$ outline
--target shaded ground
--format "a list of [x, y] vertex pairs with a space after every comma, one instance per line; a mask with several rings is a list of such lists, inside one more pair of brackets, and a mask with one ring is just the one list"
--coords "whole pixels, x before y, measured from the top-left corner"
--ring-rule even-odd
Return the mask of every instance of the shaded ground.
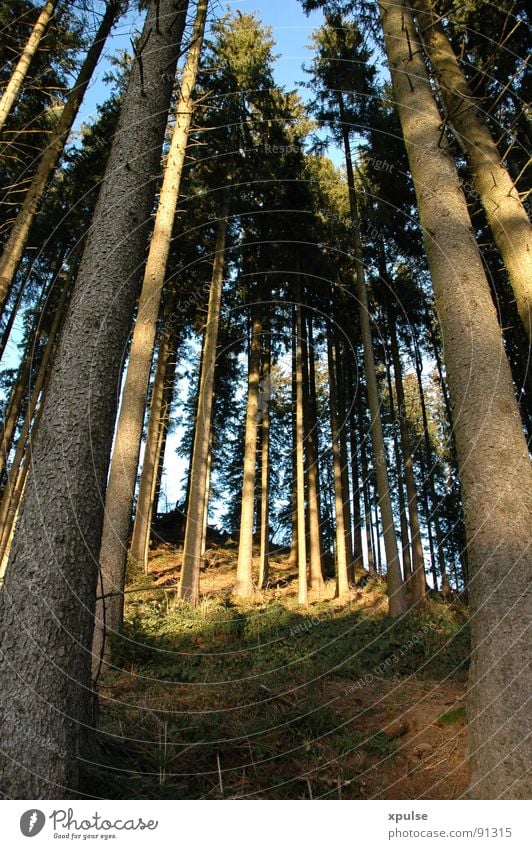
[[376, 580], [341, 603], [334, 599], [334, 582], [328, 582], [321, 598], [311, 598], [306, 610], [297, 605], [295, 577], [284, 557], [274, 558], [270, 588], [251, 603], [237, 605], [231, 597], [236, 564], [234, 547], [228, 544], [210, 552], [202, 578], [202, 604], [197, 611], [175, 603], [175, 588], [179, 575], [180, 551], [170, 545], [162, 546], [150, 557], [150, 575], [132, 575], [128, 594], [125, 635], [115, 645], [115, 668], [106, 671], [101, 692], [101, 740], [106, 766], [85, 768], [84, 793], [105, 798], [340, 798], [458, 799], [467, 787], [466, 733], [463, 708], [469, 641], [466, 610], [459, 602], [449, 605], [435, 598], [397, 623], [387, 619], [384, 583]]

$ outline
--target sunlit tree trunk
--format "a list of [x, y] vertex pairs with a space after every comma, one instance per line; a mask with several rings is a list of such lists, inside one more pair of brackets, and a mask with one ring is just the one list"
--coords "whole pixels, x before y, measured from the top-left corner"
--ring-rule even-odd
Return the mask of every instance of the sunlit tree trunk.
[[222, 212], [218, 224], [203, 352], [191, 471], [190, 491], [184, 542], [183, 561], [178, 594], [179, 598], [196, 606], [199, 600], [199, 582], [202, 554], [202, 543], [205, 507], [207, 496], [207, 474], [209, 462], [214, 396], [214, 381], [219, 332], [229, 208], [229, 192], [227, 192]]
[[362, 484], [362, 490], [364, 509], [364, 530], [366, 541], [368, 564], [368, 572], [371, 576], [375, 575], [375, 564], [372, 535], [371, 532], [371, 515], [369, 493], [369, 480], [365, 432], [361, 398], [358, 407], [358, 416], [360, 440]]
[[336, 540], [336, 567], [337, 587], [336, 592], [338, 597], [345, 596], [349, 591], [349, 582], [344, 519], [341, 456], [339, 439], [337, 379], [335, 351], [329, 333], [328, 340], [328, 358], [330, 397], [330, 408], [334, 481], [335, 505]]
[[[427, 509], [427, 520], [430, 524], [432, 518], [436, 536], [436, 547], [438, 555], [438, 563], [442, 584], [442, 594], [448, 595], [450, 588], [443, 546], [443, 535], [438, 513], [438, 502], [434, 480], [434, 465], [432, 461], [432, 455], [425, 396], [422, 379], [422, 365], [421, 356], [416, 342], [415, 345], [415, 367], [421, 408], [427, 471], [422, 475], [428, 486], [432, 508], [431, 512]], [[435, 586], [437, 589], [437, 579], [435, 579]]]
[[312, 329], [312, 319], [310, 314], [305, 314], [302, 320], [301, 333], [303, 370], [305, 451], [307, 460], [307, 476], [309, 543], [309, 588], [319, 592], [323, 587], [321, 522], [320, 491], [317, 440], [318, 436], [315, 371]]
[[247, 405], [245, 430], [244, 469], [238, 558], [236, 582], [234, 590], [235, 595], [242, 598], [250, 598], [254, 593], [253, 578], [253, 534], [257, 449], [258, 408], [263, 324], [263, 308], [260, 296], [254, 307], [251, 344], [249, 363]]
[[292, 567], [297, 566], [298, 550], [298, 527], [297, 504], [297, 487], [296, 464], [296, 430], [295, 401], [297, 389], [296, 376], [296, 350], [294, 345], [292, 345], [292, 363], [291, 396], [293, 400], [291, 422], [292, 428], [292, 436], [291, 469], [292, 473], [291, 488], [291, 537], [288, 564]]
[[530, 794], [530, 752], [525, 735], [530, 720], [525, 694], [530, 647], [526, 631], [529, 624], [529, 578], [525, 565], [532, 523], [532, 474], [502, 335], [478, 247], [474, 238], [465, 197], [451, 155], [441, 148], [441, 120], [430, 86], [419, 44], [408, 9], [386, 0], [381, 0], [381, 14], [394, 95], [405, 141], [435, 293], [436, 309], [441, 326], [452, 408], [469, 551], [469, 596], [472, 614], [472, 658], [468, 707], [471, 760], [471, 798], [527, 798]]
[[145, 448], [135, 514], [130, 552], [131, 559], [146, 569], [153, 504], [155, 495], [156, 481], [164, 427], [164, 399], [169, 363], [175, 353], [176, 345], [175, 333], [171, 329], [163, 327], [163, 331], [159, 346], [156, 368], [151, 392], [150, 411]]
[[35, 172], [0, 258], [0, 311], [2, 310], [9, 295], [14, 278], [27, 243], [31, 225], [50, 178], [63, 151], [85, 93], [103, 50], [107, 38], [118, 16], [121, 5], [120, 0], [112, 0], [108, 4], [94, 41], [90, 47], [79, 74], [62, 111], [56, 126], [51, 132], [50, 139]]
[[260, 537], [259, 572], [259, 580], [258, 585], [260, 589], [265, 589], [268, 583], [269, 573], [270, 533], [269, 505], [270, 493], [270, 432], [271, 366], [271, 341], [269, 333], [269, 320], [265, 325], [265, 332], [261, 382], [260, 429], [260, 521], [259, 525]]
[[305, 472], [304, 437], [304, 400], [303, 377], [302, 315], [301, 298], [299, 293], [295, 310], [295, 332], [292, 340], [296, 350], [296, 475], [298, 546], [298, 600], [300, 604], [307, 604], [307, 553], [306, 549]]
[[[32, 451], [32, 460], [20, 509], [0, 601], [0, 652], [10, 660], [0, 666], [0, 769], [3, 795], [13, 798], [53, 799], [76, 792], [81, 748], [96, 720], [92, 714], [91, 647], [97, 579], [97, 566], [103, 516], [103, 496], [114, 429], [117, 393], [123, 353], [130, 332], [149, 226], [176, 63], [184, 8], [176, 12], [175, 0], [154, 0], [149, 9], [142, 39], [150, 35], [150, 50], [143, 54], [142, 76], [137, 61], [133, 64], [115, 136], [51, 374]], [[157, 18], [166, 24], [157, 29]]]
[[364, 570], [362, 535], [361, 492], [361, 486], [359, 470], [358, 451], [358, 441], [356, 415], [354, 404], [350, 408], [350, 434], [351, 456], [352, 493], [353, 503], [353, 522], [354, 526], [353, 545], [353, 551], [355, 579], [360, 578]]
[[208, 0], [198, 0], [190, 47], [180, 83], [179, 97], [176, 106], [176, 118], [160, 191], [156, 215], [138, 305], [138, 311], [130, 348], [128, 365], [125, 379], [105, 500], [105, 516], [100, 553], [100, 579], [101, 599], [97, 606], [94, 652], [96, 658], [108, 655], [108, 637], [121, 629], [123, 615], [123, 596], [131, 519], [147, 394], [158, 318], [183, 169], [194, 107], [193, 98], [206, 23]]
[[0, 102], [0, 132], [1, 132], [13, 107], [41, 41], [57, 5], [58, 0], [48, 0], [42, 8], [35, 25], [2, 95]]
[[336, 339], [335, 354], [338, 401], [338, 419], [339, 441], [343, 499], [344, 527], [346, 539], [346, 552], [348, 575], [350, 583], [354, 581], [354, 567], [353, 548], [351, 527], [352, 523], [351, 518], [348, 458], [348, 446], [347, 441], [348, 429], [346, 409], [346, 394], [344, 364], [346, 354], [342, 344]]

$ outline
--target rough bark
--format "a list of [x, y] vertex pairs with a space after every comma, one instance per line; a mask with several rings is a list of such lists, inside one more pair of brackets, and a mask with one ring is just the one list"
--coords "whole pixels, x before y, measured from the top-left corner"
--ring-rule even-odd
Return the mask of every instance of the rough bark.
[[191, 469], [190, 491], [184, 542], [183, 563], [180, 579], [178, 597], [194, 606], [199, 603], [199, 581], [202, 553], [202, 543], [210, 449], [214, 393], [214, 381], [218, 341], [229, 208], [229, 194], [228, 192], [218, 224], [204, 343]]
[[154, 0], [149, 9], [142, 39], [150, 32], [150, 49], [143, 54], [142, 78], [138, 62], [134, 63], [106, 170], [45, 399], [0, 601], [1, 645], [0, 689], [2, 794], [13, 798], [50, 799], [71, 798], [77, 784], [82, 731], [87, 732], [92, 725], [91, 646], [105, 483], [113, 434], [122, 358], [132, 321], [156, 184], [184, 14], [176, 14], [175, 0]]
[[528, 798], [532, 790], [529, 772], [531, 754], [526, 735], [530, 728], [530, 712], [526, 706], [530, 645], [524, 634], [530, 623], [528, 574], [525, 567], [532, 523], [532, 475], [501, 332], [477, 245], [473, 235], [466, 200], [450, 153], [440, 147], [441, 121], [408, 9], [382, 0], [381, 15], [394, 93], [407, 150], [435, 294], [435, 304], [442, 331], [464, 505], [469, 555], [469, 593], [472, 616], [472, 660], [468, 709], [472, 773], [469, 795], [474, 798]]
[[2, 311], [10, 292], [21, 259], [26, 246], [31, 226], [46, 188], [64, 148], [90, 81], [103, 50], [107, 38], [119, 14], [122, 0], [111, 0], [108, 4], [94, 41], [88, 51], [78, 76], [65, 104], [55, 128], [51, 133], [49, 142], [41, 158], [5, 245], [0, 260], [0, 312]]
[[1, 132], [11, 111], [26, 77], [32, 61], [36, 53], [57, 5], [58, 0], [48, 0], [42, 8], [36, 23], [10, 78], [0, 101], [0, 132]]
[[432, 0], [414, 0], [415, 11], [422, 41], [438, 79], [447, 121], [458, 136], [468, 156], [476, 188], [495, 242], [503, 259], [515, 297], [517, 308], [529, 339], [532, 340], [532, 227], [526, 210], [510, 175], [502, 162], [500, 153], [473, 95], [450, 42], [441, 23], [441, 16], [435, 12]]
[[130, 528], [147, 393], [161, 299], [181, 182], [194, 106], [193, 98], [202, 47], [207, 14], [208, 0], [198, 0], [190, 47], [180, 83], [180, 91], [176, 106], [176, 118], [160, 191], [156, 215], [138, 305], [138, 310], [129, 353], [129, 360], [122, 396], [111, 465], [105, 499], [105, 516], [100, 553], [100, 599], [97, 604], [94, 652], [97, 657], [108, 654], [110, 636], [120, 631], [123, 617], [123, 598]]

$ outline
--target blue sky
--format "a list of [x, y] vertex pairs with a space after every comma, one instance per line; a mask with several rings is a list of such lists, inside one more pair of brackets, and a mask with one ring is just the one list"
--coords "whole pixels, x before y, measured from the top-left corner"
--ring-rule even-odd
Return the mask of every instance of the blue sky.
[[[234, 12], [238, 9], [246, 13], [255, 13], [266, 24], [272, 27], [276, 45], [275, 52], [280, 55], [276, 62], [275, 77], [277, 83], [288, 89], [294, 89], [303, 78], [302, 63], [309, 64], [311, 54], [307, 48], [311, 34], [322, 22], [322, 13], [314, 12], [308, 18], [303, 12], [299, 0], [236, 0], [232, 2], [213, 3], [213, 13], [219, 16], [227, 10]], [[130, 39], [142, 26], [144, 14], [132, 12], [123, 17], [108, 41], [104, 56], [94, 76], [80, 113], [78, 124], [82, 121], [90, 121], [95, 112], [97, 104], [105, 100], [108, 90], [102, 79], [110, 68], [109, 57], [121, 50], [131, 51]]]

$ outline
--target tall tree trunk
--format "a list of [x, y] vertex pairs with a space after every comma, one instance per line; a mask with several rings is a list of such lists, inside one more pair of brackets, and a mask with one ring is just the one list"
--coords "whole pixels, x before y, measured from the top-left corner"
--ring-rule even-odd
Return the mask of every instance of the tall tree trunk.
[[389, 600], [389, 612], [392, 617], [401, 616], [406, 610], [406, 599], [402, 580], [401, 567], [394, 525], [385, 448], [383, 435], [372, 339], [368, 299], [364, 268], [362, 244], [360, 237], [358, 209], [350, 144], [349, 126], [345, 120], [342, 98], [340, 94], [341, 117], [354, 239], [356, 282], [356, 290], [359, 307], [360, 322], [371, 424], [370, 424], [376, 473], [379, 504], [383, 522], [383, 531], [387, 562], [387, 581]]
[[150, 411], [142, 469], [136, 507], [130, 552], [131, 559], [146, 570], [153, 502], [164, 426], [164, 399], [169, 362], [176, 350], [176, 336], [170, 329], [164, 328], [159, 346], [156, 370], [153, 381], [150, 406]]
[[531, 755], [524, 738], [530, 717], [524, 695], [530, 647], [524, 631], [529, 622], [528, 577], [524, 564], [532, 522], [532, 474], [500, 328], [453, 159], [440, 147], [441, 121], [408, 9], [381, 0], [381, 14], [395, 97], [412, 175], [436, 298], [436, 309], [441, 323], [464, 502], [469, 554], [469, 594], [472, 613], [472, 663], [470, 675], [469, 734], [472, 763], [470, 795], [475, 798], [527, 798], [532, 790], [528, 773]]
[[259, 526], [260, 534], [259, 577], [258, 585], [260, 589], [266, 589], [268, 583], [269, 575], [270, 530], [270, 513], [269, 508], [270, 486], [270, 432], [271, 418], [270, 411], [271, 389], [271, 351], [270, 324], [268, 320], [265, 325], [265, 334], [261, 381], [260, 430], [260, 522]]
[[302, 317], [301, 296], [301, 288], [299, 287], [297, 302], [295, 306], [295, 331], [293, 340], [296, 350], [296, 472], [298, 547], [298, 600], [300, 604], [307, 604], [307, 572], [305, 491], [304, 423], [304, 400], [303, 377]]
[[422, 379], [422, 361], [417, 342], [414, 342], [415, 352], [415, 366], [422, 416], [427, 472], [423, 472], [423, 478], [427, 483], [429, 490], [432, 509], [429, 514], [426, 510], [429, 525], [433, 519], [436, 535], [436, 546], [438, 554], [438, 562], [442, 584], [442, 592], [446, 597], [449, 593], [450, 588], [443, 547], [443, 536], [438, 513], [438, 502], [434, 479], [434, 465], [432, 461], [431, 441], [429, 431], [424, 389]]
[[496, 244], [506, 267], [520, 317], [530, 340], [532, 340], [532, 229], [527, 212], [509, 173], [502, 163], [501, 156], [481, 113], [441, 23], [441, 15], [435, 11], [433, 0], [414, 0], [413, 4], [423, 44], [429, 57], [437, 77], [448, 123], [458, 135], [461, 145], [466, 151], [474, 177], [474, 185], [477, 190]]
[[167, 116], [184, 19], [185, 3], [176, 15], [175, 0], [152, 0], [142, 38], [150, 37], [150, 50], [143, 55], [142, 74], [137, 60], [133, 65], [107, 167], [51, 375], [32, 452], [32, 461], [20, 510], [0, 601], [0, 652], [10, 660], [0, 667], [0, 710], [1, 718], [0, 765], [2, 794], [12, 798], [55, 799], [75, 793], [82, 736], [92, 727], [91, 644], [105, 485], [113, 433], [122, 358], [131, 327], [156, 186]]
[[[353, 549], [355, 579], [361, 577], [364, 571], [363, 549], [362, 538], [362, 518], [360, 502], [361, 492], [361, 487], [359, 471], [358, 452], [358, 444], [356, 414], [354, 403], [352, 403], [350, 411], [350, 433], [351, 455], [352, 492], [353, 502], [353, 522], [354, 526]], [[349, 384], [353, 386], [352, 379]]]
[[238, 557], [236, 581], [234, 592], [237, 597], [248, 598], [253, 595], [253, 534], [257, 449], [258, 408], [263, 324], [263, 312], [262, 299], [260, 293], [253, 309], [252, 335], [250, 347], [244, 457], [244, 470]]
[[426, 583], [424, 557], [421, 535], [417, 497], [417, 490], [414, 476], [413, 461], [408, 428], [402, 371], [397, 334], [396, 322], [391, 308], [388, 308], [388, 320], [390, 331], [390, 343], [394, 372], [398, 411], [398, 415], [406, 488], [408, 513], [411, 533], [412, 557], [411, 602], [415, 604], [422, 601], [426, 593]]
[[386, 356], [386, 372], [388, 388], [390, 409], [390, 413], [392, 421], [392, 434], [394, 449], [396, 460], [396, 471], [400, 521], [402, 548], [403, 570], [403, 576], [405, 584], [405, 588], [408, 588], [412, 573], [411, 560], [411, 550], [404, 491], [404, 464], [400, 449], [397, 433], [396, 424], [397, 422], [389, 358]]
[[[296, 567], [298, 558], [298, 527], [297, 504], [297, 486], [296, 463], [296, 443], [297, 441], [296, 428], [295, 403], [293, 403], [291, 420], [292, 428], [292, 447], [291, 458], [292, 470], [291, 493], [291, 536], [290, 551], [288, 561], [289, 567]], [[296, 398], [297, 389], [296, 374], [296, 350], [294, 345], [292, 345], [292, 364], [291, 395], [292, 399]]]
[[180, 92], [176, 107], [176, 119], [161, 186], [156, 216], [139, 299], [137, 318], [133, 332], [105, 500], [105, 516], [100, 553], [100, 600], [97, 606], [94, 652], [97, 659], [108, 654], [108, 636], [119, 631], [122, 625], [125, 578], [129, 536], [148, 385], [161, 300], [168, 258], [194, 106], [193, 98], [206, 23], [208, 0], [198, 0], [190, 47], [180, 85]]
[[314, 355], [314, 349], [312, 335], [312, 319], [305, 309], [307, 314], [303, 316], [301, 331], [303, 372], [303, 390], [305, 447], [307, 460], [307, 476], [309, 540], [309, 588], [319, 592], [323, 587], [322, 558], [323, 554], [321, 532], [320, 488], [317, 441], [318, 433]]
[[374, 487], [374, 498], [373, 502], [374, 512], [373, 529], [374, 527], [374, 549], [376, 560], [377, 573], [382, 576], [383, 570], [381, 546], [381, 538], [378, 505], [378, 495], [376, 487]]
[[375, 576], [375, 564], [371, 528], [371, 512], [369, 494], [369, 478], [365, 436], [364, 421], [363, 417], [362, 404], [359, 402], [358, 413], [360, 440], [361, 458], [362, 485], [362, 489], [364, 508], [364, 528], [366, 540], [368, 567], [368, 572], [370, 576]]
[[336, 541], [336, 572], [337, 584], [336, 593], [338, 597], [345, 596], [349, 591], [349, 581], [344, 518], [341, 458], [339, 439], [338, 412], [338, 402], [335, 349], [329, 334], [328, 339], [328, 360], [330, 395], [330, 408], [333, 462], [334, 480], [335, 506]]
[[0, 132], [1, 132], [11, 111], [26, 77], [32, 61], [38, 49], [43, 36], [54, 13], [58, 0], [48, 0], [42, 8], [38, 18], [30, 36], [7, 84], [0, 102]]
[[344, 528], [346, 539], [346, 551], [348, 578], [350, 582], [354, 582], [354, 564], [351, 525], [351, 516], [348, 460], [346, 403], [345, 396], [345, 376], [344, 371], [345, 351], [342, 345], [336, 339], [335, 355], [337, 378], [338, 406], [340, 459], [341, 465], [343, 510], [344, 516]]
[[191, 470], [190, 491], [184, 542], [183, 561], [179, 586], [178, 597], [194, 606], [199, 603], [199, 582], [202, 554], [202, 542], [205, 506], [207, 495], [207, 473], [210, 450], [214, 395], [214, 380], [218, 342], [229, 209], [229, 191], [228, 189], [218, 224], [204, 343]]
[[24, 198], [21, 208], [14, 223], [0, 259], [0, 311], [2, 311], [9, 295], [14, 278], [28, 240], [30, 229], [48, 182], [62, 153], [90, 80], [103, 50], [107, 38], [119, 14], [121, 7], [121, 0], [110, 0], [100, 24], [96, 37], [87, 54], [75, 83], [69, 95], [55, 128], [51, 131], [50, 140], [44, 152]]
[[[158, 506], [161, 494], [162, 480], [170, 420], [171, 410], [175, 392], [175, 387], [177, 375], [177, 347], [173, 346], [175, 349], [173, 354], [169, 359], [167, 366], [167, 372], [165, 378], [161, 416], [161, 424], [158, 443], [156, 470], [154, 477], [150, 514], [152, 524], [155, 522], [158, 514]], [[146, 551], [148, 550], [150, 539], [150, 530], [148, 527], [148, 532], [146, 544]]]

